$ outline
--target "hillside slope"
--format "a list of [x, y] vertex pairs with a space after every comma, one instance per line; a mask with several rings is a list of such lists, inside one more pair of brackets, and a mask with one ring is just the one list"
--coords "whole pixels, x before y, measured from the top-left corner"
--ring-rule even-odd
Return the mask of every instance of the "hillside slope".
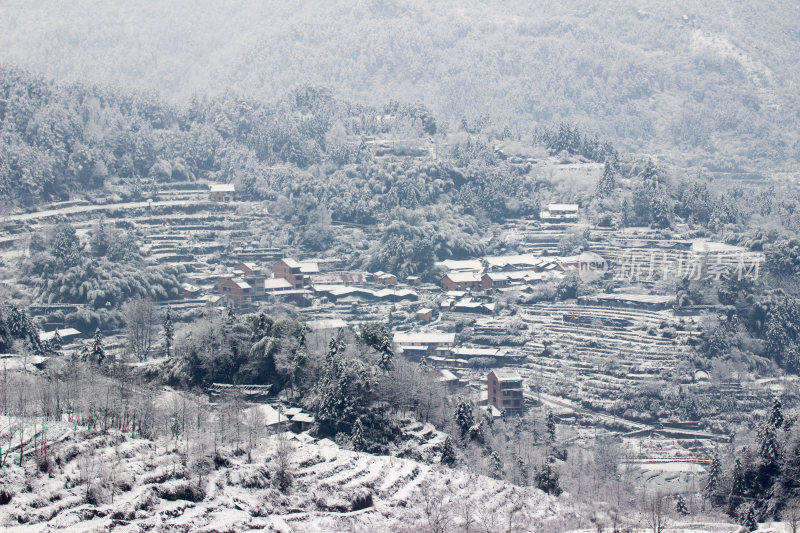
[[617, 141], [623, 149], [664, 155], [681, 164], [703, 163], [713, 170], [784, 168], [797, 160], [800, 147], [794, 125], [800, 114], [796, 84], [800, 43], [800, 8], [794, 3], [776, 0], [756, 5], [746, 1], [703, 6], [693, 2], [656, 3], [631, 1], [606, 5], [587, 1], [564, 3], [451, 2], [432, 6], [415, 0], [388, 2], [260, 3], [237, 0], [229, 2], [62, 2], [13, 0], [5, 3], [0, 21], [0, 59], [61, 79], [76, 79], [159, 91], [174, 99], [185, 99], [195, 93], [218, 93], [231, 89], [256, 97], [277, 97], [299, 84], [328, 85], [346, 98], [374, 103], [387, 100], [422, 101], [458, 127], [463, 117], [476, 124], [485, 117], [526, 131], [532, 124], [569, 120]]
[[[105, 531], [118, 528], [123, 531], [369, 531], [418, 531], [439, 515], [453, 517], [468, 510], [474, 523], [489, 529], [526, 526], [560, 531], [575, 518], [564, 502], [535, 489], [515, 487], [505, 483], [396, 457], [370, 455], [344, 450], [327, 440], [319, 441], [289, 434], [285, 441], [274, 435], [253, 452], [252, 457], [221, 452], [213, 464], [188, 462], [181, 452], [182, 442], [158, 443], [114, 434], [73, 433], [67, 426], [53, 448], [54, 463], [48, 466], [50, 472], [37, 474], [8, 464], [0, 489], [11, 496], [11, 505], [0, 505], [0, 526], [6, 531]], [[286, 446], [286, 464], [293, 480], [289, 489], [279, 489], [277, 448]], [[58, 430], [49, 427], [52, 436]]]

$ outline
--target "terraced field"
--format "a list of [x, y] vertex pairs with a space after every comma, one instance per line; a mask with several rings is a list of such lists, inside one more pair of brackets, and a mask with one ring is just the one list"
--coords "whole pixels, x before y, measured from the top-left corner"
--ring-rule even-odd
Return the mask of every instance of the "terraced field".
[[[0, 506], [0, 525], [7, 531], [150, 531], [203, 531], [210, 532], [264, 530], [291, 531], [416, 531], [429, 521], [433, 505], [455, 515], [468, 509], [471, 522], [489, 528], [522, 527], [555, 531], [574, 517], [563, 502], [534, 489], [514, 487], [505, 483], [407, 459], [363, 454], [345, 450], [328, 441], [289, 434], [289, 468], [294, 482], [284, 491], [277, 489], [274, 459], [280, 438], [268, 438], [247, 463], [246, 456], [226, 454], [215, 466], [188, 468], [177, 450], [163, 442], [156, 446], [148, 441], [127, 439], [116, 434], [64, 438], [55, 454], [56, 462], [49, 474], [38, 474], [10, 466], [4, 486], [23, 487], [11, 497], [14, 505]], [[429, 439], [437, 435], [423, 428]]]

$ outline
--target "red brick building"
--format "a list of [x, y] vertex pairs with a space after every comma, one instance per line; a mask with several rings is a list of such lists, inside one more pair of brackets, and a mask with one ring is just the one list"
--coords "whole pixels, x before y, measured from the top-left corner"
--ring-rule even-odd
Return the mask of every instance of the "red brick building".
[[474, 272], [450, 272], [442, 279], [441, 284], [444, 291], [460, 291], [477, 290], [481, 289], [482, 284], [481, 275]]
[[219, 277], [217, 283], [218, 293], [222, 296], [229, 297], [234, 303], [238, 305], [251, 302], [255, 294], [253, 287], [245, 281], [239, 278], [225, 278]]
[[490, 372], [488, 376], [488, 403], [500, 410], [510, 414], [520, 414], [524, 411], [523, 394], [523, 388], [522, 379], [516, 371], [504, 369], [498, 369]]
[[305, 283], [305, 276], [301, 271], [301, 267], [300, 263], [293, 259], [289, 258], [285, 258], [276, 262], [273, 267], [274, 278], [282, 278], [291, 283], [293, 289], [302, 289]]

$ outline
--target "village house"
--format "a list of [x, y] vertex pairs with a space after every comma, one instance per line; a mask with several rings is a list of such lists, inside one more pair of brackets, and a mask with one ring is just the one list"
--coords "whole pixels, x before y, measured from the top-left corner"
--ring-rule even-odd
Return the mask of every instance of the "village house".
[[289, 258], [282, 258], [273, 265], [274, 278], [280, 278], [284, 279], [290, 283], [294, 289], [301, 289], [305, 283], [305, 276], [301, 271], [301, 267], [300, 263], [293, 259]]
[[239, 305], [251, 302], [255, 293], [250, 284], [240, 278], [227, 278], [219, 277], [217, 283], [218, 293], [224, 297], [228, 297], [235, 304]]
[[238, 274], [243, 277], [264, 276], [264, 273], [262, 268], [256, 264], [251, 262], [243, 262], [234, 267], [234, 272]]
[[455, 333], [444, 333], [436, 331], [429, 332], [396, 332], [393, 339], [397, 352], [412, 356], [426, 356], [430, 355], [449, 356], [452, 354], [452, 349], [455, 343]]
[[481, 288], [482, 284], [482, 280], [480, 274], [473, 272], [450, 272], [442, 278], [441, 284], [444, 291], [462, 291], [477, 290]]
[[191, 299], [198, 298], [201, 294], [201, 288], [195, 285], [188, 283], [183, 283], [181, 286], [181, 297], [185, 299]]
[[416, 317], [418, 321], [425, 322], [430, 322], [433, 317], [433, 310], [430, 308], [424, 308], [416, 311]]
[[365, 281], [365, 277], [363, 272], [328, 272], [330, 273], [312, 274], [310, 277], [310, 283], [315, 286], [318, 285], [340, 285], [363, 284]]
[[579, 208], [578, 204], [564, 204], [550, 203], [548, 207], [540, 212], [540, 219], [544, 222], [556, 223], [571, 222], [576, 222], [578, 219]]
[[523, 385], [521, 376], [515, 370], [501, 369], [497, 369], [491, 371], [488, 375], [488, 403], [493, 406], [502, 411], [509, 414], [520, 414], [524, 411], [523, 396]]
[[293, 290], [293, 285], [287, 280], [283, 278], [269, 278], [263, 281], [263, 285], [265, 294], [272, 294], [281, 293]]
[[397, 279], [395, 275], [381, 271], [373, 273], [374, 280], [378, 283], [389, 286], [390, 285], [397, 285]]
[[435, 381], [441, 384], [451, 393], [455, 393], [460, 386], [460, 381], [458, 377], [450, 371], [446, 369], [433, 369], [429, 374]]
[[254, 263], [250, 262], [243, 262], [234, 267], [233, 272], [235, 278], [241, 279], [251, 285], [253, 291], [252, 295], [253, 299], [256, 299], [264, 294], [265, 290], [264, 282], [267, 277], [266, 270]]
[[216, 202], [228, 202], [234, 200], [235, 188], [234, 184], [210, 184], [210, 200]]
[[405, 279], [409, 285], [415, 286], [420, 285], [422, 281], [420, 276], [409, 276]]
[[81, 336], [81, 332], [73, 328], [65, 328], [52, 331], [39, 333], [39, 337], [42, 342], [49, 342], [58, 337], [62, 344], [68, 344], [80, 338]]
[[572, 256], [563, 257], [558, 260], [559, 270], [577, 269], [575, 270], [586, 271], [592, 270], [595, 271], [601, 271], [605, 269], [606, 265], [605, 258], [594, 252], [582, 252], [581, 254]]

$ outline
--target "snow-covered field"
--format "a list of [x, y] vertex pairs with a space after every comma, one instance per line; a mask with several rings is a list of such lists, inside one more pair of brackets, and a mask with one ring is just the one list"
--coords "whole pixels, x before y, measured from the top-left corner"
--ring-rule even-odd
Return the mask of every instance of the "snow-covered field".
[[[453, 525], [469, 521], [485, 530], [512, 530], [563, 531], [574, 517], [564, 498], [556, 499], [532, 488], [520, 488], [498, 481], [403, 458], [364, 454], [342, 449], [332, 442], [289, 433], [265, 439], [248, 460], [247, 454], [220, 453], [213, 461], [198, 460], [199, 454], [181, 454], [183, 443], [129, 439], [123, 435], [73, 432], [65, 425], [64, 434], [51, 448], [45, 473], [28, 460], [23, 468], [15, 465], [13, 452], [2, 472], [0, 487], [12, 499], [0, 508], [0, 526], [5, 531], [207, 531], [419, 531], [431, 528], [431, 521], [444, 520]], [[290, 488], [282, 491], [278, 483], [278, 448], [285, 449], [292, 480]]]

